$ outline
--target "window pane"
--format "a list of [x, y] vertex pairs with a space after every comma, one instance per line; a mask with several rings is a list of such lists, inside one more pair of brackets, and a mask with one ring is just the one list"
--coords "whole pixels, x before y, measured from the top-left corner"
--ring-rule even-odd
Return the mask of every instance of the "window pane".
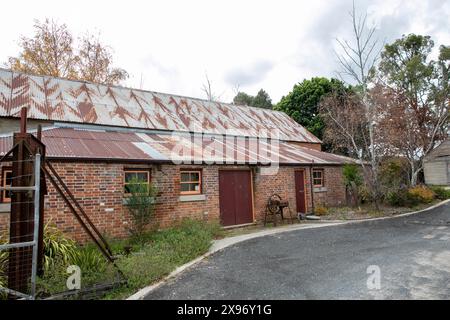
[[138, 174], [137, 172], [137, 177], [138, 181], [143, 182], [148, 182], [148, 173], [146, 172], [139, 172]]
[[184, 182], [189, 181], [189, 173], [187, 172], [182, 172], [181, 175], [181, 182]]
[[181, 192], [185, 192], [190, 191], [190, 184], [183, 183], [185, 184], [181, 184]]
[[190, 177], [191, 181], [199, 181], [199, 173], [197, 172], [192, 172]]
[[323, 184], [322, 179], [313, 179], [313, 184], [316, 185], [320, 185], [321, 186]]
[[194, 188], [194, 191], [198, 191], [196, 192], [200, 191], [200, 185], [198, 184], [193, 184]]
[[8, 185], [6, 186], [11, 185], [12, 181], [12, 172], [10, 171], [5, 171], [6, 185]]
[[137, 177], [136, 173], [132, 172], [125, 172], [125, 182], [129, 182], [132, 181], [132, 180], [137, 178]]

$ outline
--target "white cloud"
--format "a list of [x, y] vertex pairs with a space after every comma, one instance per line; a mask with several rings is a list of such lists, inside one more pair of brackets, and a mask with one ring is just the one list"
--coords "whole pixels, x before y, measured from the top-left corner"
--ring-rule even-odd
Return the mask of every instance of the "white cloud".
[[[36, 1], [6, 2], [2, 4], [2, 12], [14, 12], [18, 14], [2, 15], [0, 22], [1, 62], [18, 52], [17, 41], [21, 34], [31, 35], [33, 19], [55, 18], [60, 22], [66, 23], [75, 34], [100, 31], [103, 41], [114, 48], [116, 65], [125, 68], [131, 75], [127, 85], [146, 89], [191, 96], [204, 97], [201, 88], [207, 71], [217, 93], [223, 93], [222, 100], [231, 101], [233, 94], [233, 85], [240, 84], [240, 89], [254, 95], [262, 87], [269, 93], [275, 102], [290, 91], [296, 82], [314, 76], [332, 76], [337, 67], [333, 51], [336, 37], [349, 37], [350, 27], [348, 12], [351, 8], [351, 0], [285, 1], [281, 0], [265, 1], [242, 1], [234, 0], [212, 1], [205, 0], [125, 1], [103, 1], [81, 0], [75, 2], [47, 0]], [[414, 0], [376, 1], [360, 0], [355, 2], [362, 11], [368, 8], [371, 21], [378, 23], [380, 37], [389, 41], [411, 32], [431, 34], [437, 44], [450, 44], [450, 3], [437, 0]]]

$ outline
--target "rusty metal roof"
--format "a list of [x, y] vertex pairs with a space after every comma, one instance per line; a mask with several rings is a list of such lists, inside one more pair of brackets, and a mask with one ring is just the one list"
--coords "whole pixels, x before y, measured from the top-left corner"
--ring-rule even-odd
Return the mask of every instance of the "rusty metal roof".
[[[217, 163], [224, 162], [243, 164], [268, 164], [277, 162], [282, 165], [309, 164], [340, 164], [356, 162], [353, 159], [302, 147], [295, 143], [277, 140], [274, 144], [250, 138], [228, 137], [223, 140], [221, 136], [208, 136], [202, 139], [197, 139], [196, 135], [179, 133], [173, 134], [160, 134], [128, 131], [124, 132], [84, 129], [51, 127], [43, 130], [42, 139], [47, 149], [47, 158], [100, 160], [166, 162], [181, 161], [192, 161], [196, 163]], [[12, 146], [12, 136], [3, 134], [0, 138], [0, 156], [8, 151]]]
[[0, 117], [18, 117], [22, 107], [28, 107], [28, 117], [35, 119], [125, 127], [187, 132], [199, 132], [254, 137], [264, 137], [269, 136], [268, 132], [279, 130], [279, 139], [290, 141], [320, 143], [319, 139], [313, 135], [283, 112], [245, 106], [241, 106], [173, 95], [114, 86], [110, 86], [45, 76], [37, 76], [14, 72], [4, 69], [0, 69]]

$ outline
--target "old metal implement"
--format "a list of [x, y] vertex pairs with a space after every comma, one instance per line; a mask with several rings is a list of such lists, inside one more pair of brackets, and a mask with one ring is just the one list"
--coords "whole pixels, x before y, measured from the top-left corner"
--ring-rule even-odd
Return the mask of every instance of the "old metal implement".
[[289, 202], [287, 200], [283, 200], [278, 194], [272, 194], [274, 195], [270, 196], [267, 202], [264, 220], [264, 226], [266, 225], [268, 216], [272, 216], [272, 221], [276, 227], [277, 223], [277, 215], [280, 215], [282, 221], [285, 219], [284, 214], [284, 209], [287, 209], [289, 213], [289, 223], [293, 223], [292, 218], [292, 214], [289, 206]]

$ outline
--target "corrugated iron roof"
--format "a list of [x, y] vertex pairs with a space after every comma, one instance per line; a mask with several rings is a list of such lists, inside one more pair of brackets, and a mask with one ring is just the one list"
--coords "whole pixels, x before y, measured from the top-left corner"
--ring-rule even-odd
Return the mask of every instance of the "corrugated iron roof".
[[22, 107], [28, 107], [28, 117], [35, 119], [114, 126], [186, 132], [199, 132], [254, 137], [267, 137], [275, 130], [279, 130], [279, 139], [283, 140], [303, 142], [320, 143], [319, 139], [313, 135], [283, 112], [251, 107], [228, 104], [148, 91], [76, 81], [46, 76], [36, 76], [0, 69], [0, 117], [18, 117]]
[[[45, 144], [48, 158], [138, 161], [162, 161], [166, 162], [181, 161], [192, 161], [196, 163], [224, 163], [267, 164], [276, 162], [283, 165], [308, 164], [340, 164], [356, 162], [353, 159], [302, 147], [297, 144], [284, 141], [272, 141], [272, 143], [259, 139], [232, 137], [227, 137], [223, 141], [221, 136], [210, 136], [198, 137], [194, 134], [181, 133], [171, 134], [165, 134], [107, 131], [70, 128], [49, 128], [42, 131], [42, 139]], [[12, 137], [3, 135], [0, 139], [0, 155], [5, 154], [12, 146]]]

